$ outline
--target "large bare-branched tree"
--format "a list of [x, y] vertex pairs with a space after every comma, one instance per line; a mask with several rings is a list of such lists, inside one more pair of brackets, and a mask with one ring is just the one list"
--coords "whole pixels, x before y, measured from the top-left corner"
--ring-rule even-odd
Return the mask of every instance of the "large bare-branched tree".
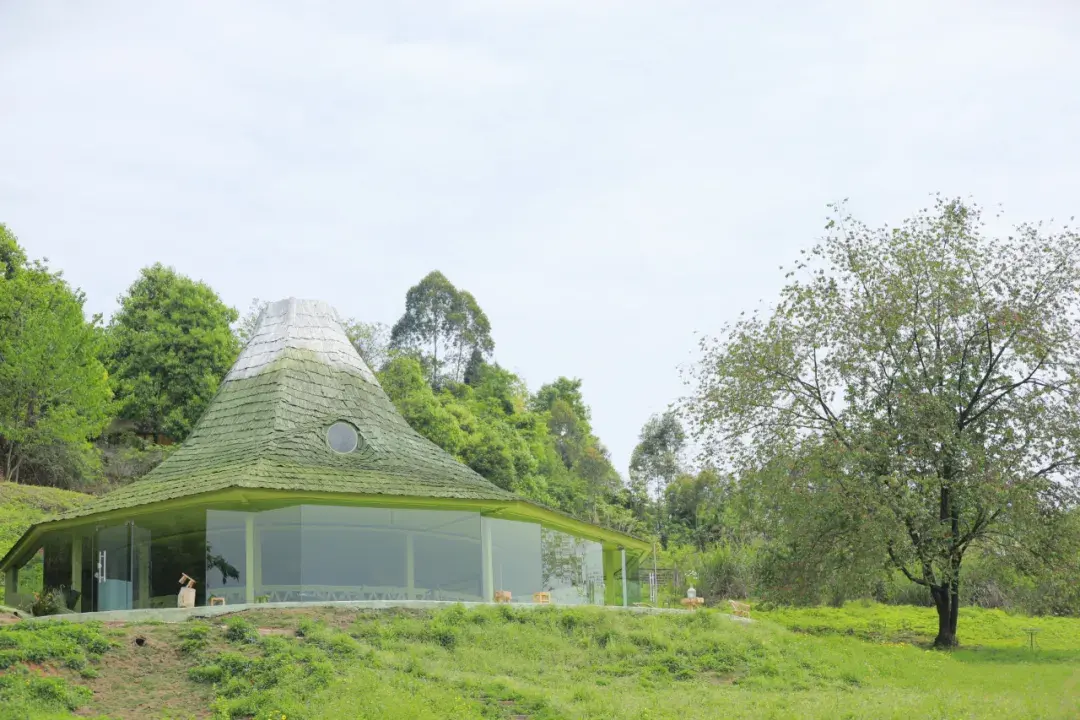
[[[819, 538], [801, 538], [808, 553], [832, 546], [878, 549], [881, 559], [930, 592], [939, 616], [938, 647], [956, 645], [960, 570], [965, 554], [976, 549], [1025, 562], [1053, 563], [1065, 512], [1075, 506], [1080, 448], [1080, 235], [1066, 227], [1053, 233], [1041, 225], [1022, 225], [1006, 238], [988, 232], [977, 205], [940, 198], [897, 228], [868, 228], [836, 206], [825, 237], [798, 262], [774, 307], [731, 323], [720, 337], [702, 342], [703, 359], [690, 376], [695, 389], [687, 408], [695, 433], [715, 460], [722, 458], [745, 476], [774, 475], [773, 489], [817, 510]], [[793, 528], [795, 502], [777, 503], [776, 526]]]

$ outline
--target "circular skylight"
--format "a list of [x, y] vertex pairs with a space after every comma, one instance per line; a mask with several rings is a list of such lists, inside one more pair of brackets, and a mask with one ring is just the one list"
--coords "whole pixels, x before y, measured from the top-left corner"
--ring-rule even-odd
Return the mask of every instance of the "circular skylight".
[[339, 421], [332, 424], [327, 431], [327, 441], [332, 450], [339, 453], [349, 453], [354, 451], [358, 445], [358, 435], [357, 431], [350, 423]]

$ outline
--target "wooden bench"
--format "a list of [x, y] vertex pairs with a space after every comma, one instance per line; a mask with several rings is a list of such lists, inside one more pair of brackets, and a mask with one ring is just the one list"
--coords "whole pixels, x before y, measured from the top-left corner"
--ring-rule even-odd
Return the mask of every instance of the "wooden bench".
[[512, 596], [511, 591], [497, 590], [494, 595], [494, 599], [496, 603], [510, 603]]
[[226, 605], [226, 600], [224, 597], [216, 596], [211, 596], [209, 599], [209, 606], [215, 606], [219, 605], [223, 606]]
[[748, 604], [739, 602], [733, 600], [729, 600], [729, 603], [735, 616], [749, 618], [750, 616], [750, 607]]
[[533, 602], [539, 604], [550, 604], [550, 592], [534, 592], [533, 595]]

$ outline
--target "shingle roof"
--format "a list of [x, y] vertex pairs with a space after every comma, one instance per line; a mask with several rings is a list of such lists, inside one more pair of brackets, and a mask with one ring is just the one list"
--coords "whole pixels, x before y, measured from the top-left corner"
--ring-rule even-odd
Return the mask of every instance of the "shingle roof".
[[[233, 487], [481, 500], [518, 500], [516, 496], [497, 487], [413, 430], [399, 413], [349, 341], [333, 308], [318, 301], [289, 299], [270, 304], [262, 314], [256, 330], [190, 436], [164, 462], [141, 479], [60, 517], [69, 518], [131, 507]], [[353, 453], [339, 454], [330, 449], [325, 436], [329, 426], [340, 419], [349, 422], [358, 430], [361, 445]]]

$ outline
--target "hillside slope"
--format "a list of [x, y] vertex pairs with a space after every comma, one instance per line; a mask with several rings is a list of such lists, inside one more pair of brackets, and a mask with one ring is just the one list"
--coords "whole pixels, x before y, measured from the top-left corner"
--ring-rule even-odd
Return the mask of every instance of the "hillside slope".
[[[0, 556], [6, 553], [31, 524], [45, 517], [79, 506], [90, 500], [92, 496], [76, 492], [46, 487], [32, 486], [0, 481]], [[0, 606], [4, 601], [3, 574], [0, 572]]]
[[643, 615], [592, 608], [526, 610], [504, 606], [469, 610], [457, 606], [435, 611], [364, 611], [322, 608], [253, 610], [222, 619], [174, 624], [115, 625], [23, 622], [0, 630], [0, 711], [0, 719], [82, 717], [139, 718], [251, 718], [281, 720], [321, 718], [554, 720], [568, 718], [619, 720], [707, 718], [1073, 718], [1080, 715], [1080, 621], [1070, 619], [1072, 633], [1054, 636], [1057, 647], [1031, 651], [1016, 645], [942, 653], [919, 646], [930, 638], [881, 637], [872, 642], [858, 637], [799, 634], [767, 620], [743, 626], [712, 610], [689, 614]]

